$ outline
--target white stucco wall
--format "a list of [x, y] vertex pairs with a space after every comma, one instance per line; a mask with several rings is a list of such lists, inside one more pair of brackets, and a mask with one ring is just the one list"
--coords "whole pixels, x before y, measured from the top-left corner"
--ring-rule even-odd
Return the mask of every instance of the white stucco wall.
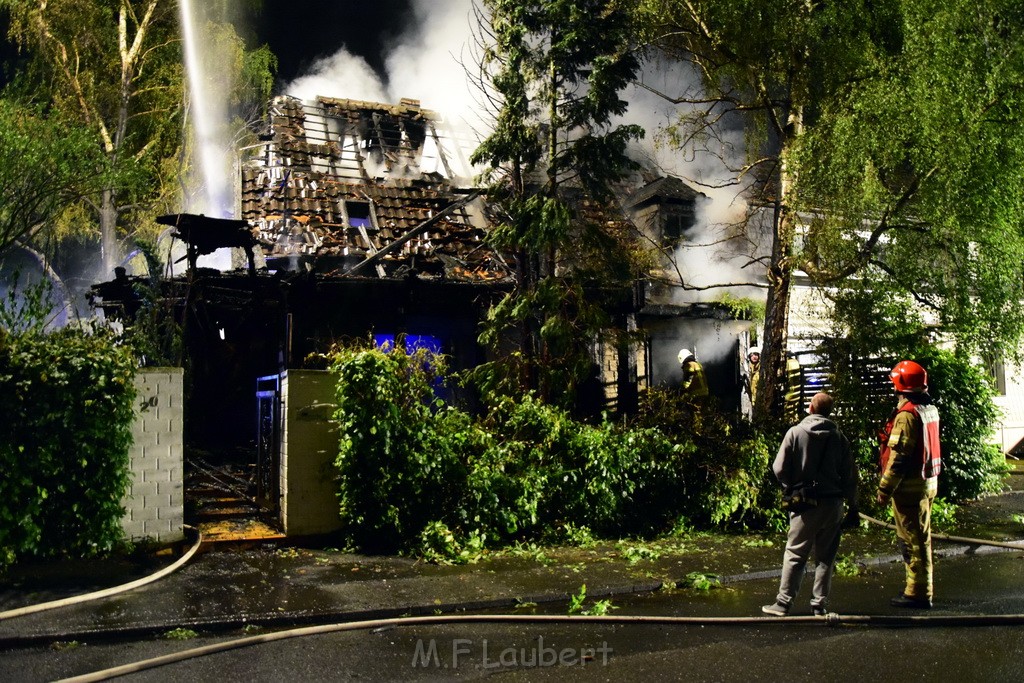
[[331, 420], [334, 408], [335, 377], [326, 371], [290, 370], [281, 375], [282, 424], [280, 434], [281, 480], [281, 522], [286, 536], [299, 536], [324, 534], [339, 530], [340, 524], [337, 496], [338, 488], [334, 466], [334, 461], [338, 452], [338, 432]]

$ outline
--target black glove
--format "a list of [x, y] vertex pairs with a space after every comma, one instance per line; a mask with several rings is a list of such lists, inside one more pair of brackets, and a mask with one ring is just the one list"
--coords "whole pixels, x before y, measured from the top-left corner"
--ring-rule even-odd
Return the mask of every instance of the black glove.
[[846, 529], [853, 529], [860, 528], [859, 510], [856, 508], [850, 508], [847, 513], [841, 524], [841, 528]]

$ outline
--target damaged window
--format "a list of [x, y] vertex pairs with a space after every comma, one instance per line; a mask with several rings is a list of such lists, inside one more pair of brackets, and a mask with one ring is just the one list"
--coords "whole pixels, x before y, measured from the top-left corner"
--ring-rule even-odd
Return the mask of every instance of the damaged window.
[[683, 237], [688, 228], [692, 226], [693, 220], [692, 212], [675, 209], [674, 207], [667, 206], [663, 209], [664, 213], [663, 217], [664, 225], [663, 232], [665, 240], [672, 241], [676, 241]]
[[374, 229], [371, 212], [371, 208], [369, 202], [350, 201], [345, 201], [345, 208], [349, 226], [355, 228], [361, 228]]

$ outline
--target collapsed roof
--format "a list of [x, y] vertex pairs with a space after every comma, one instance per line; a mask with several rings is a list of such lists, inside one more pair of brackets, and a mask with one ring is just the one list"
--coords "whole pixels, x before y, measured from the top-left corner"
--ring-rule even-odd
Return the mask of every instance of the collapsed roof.
[[311, 103], [281, 96], [272, 100], [270, 122], [263, 154], [242, 169], [242, 218], [252, 224], [271, 270], [313, 270], [325, 276], [428, 277], [469, 281], [500, 281], [511, 279], [511, 268], [484, 240], [489, 227], [477, 192], [458, 187], [452, 155], [440, 133], [440, 117], [408, 99], [394, 105], [321, 97]]

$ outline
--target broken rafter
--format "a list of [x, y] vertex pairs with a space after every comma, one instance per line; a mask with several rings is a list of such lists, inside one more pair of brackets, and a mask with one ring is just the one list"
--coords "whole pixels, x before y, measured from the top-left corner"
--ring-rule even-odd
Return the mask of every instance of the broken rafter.
[[344, 276], [356, 275], [360, 271], [367, 267], [376, 263], [386, 255], [396, 250], [409, 241], [422, 234], [448, 214], [465, 206], [480, 194], [482, 190], [475, 190], [467, 196], [449, 205], [415, 227], [402, 236], [389, 243], [373, 254], [341, 275]]

